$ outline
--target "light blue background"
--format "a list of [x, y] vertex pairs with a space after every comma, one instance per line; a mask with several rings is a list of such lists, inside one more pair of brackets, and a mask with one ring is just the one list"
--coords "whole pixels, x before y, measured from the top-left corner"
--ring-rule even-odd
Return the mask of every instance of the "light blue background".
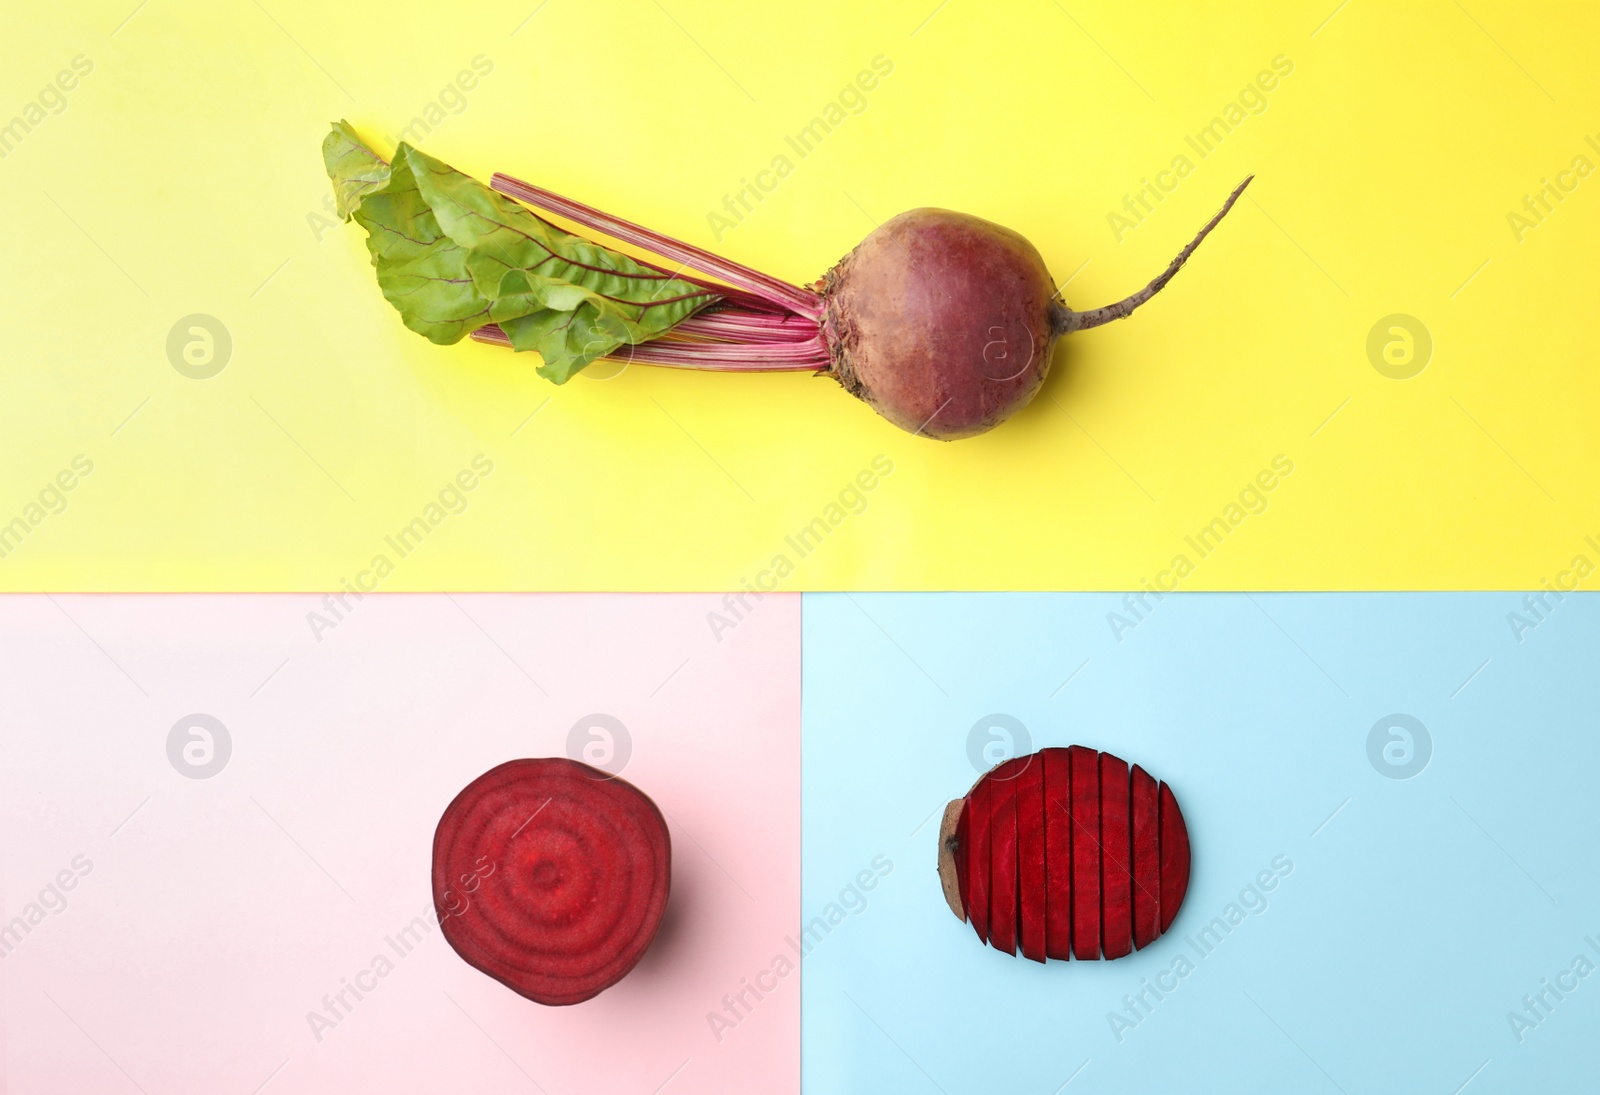
[[[805, 1092], [1053, 1093], [1132, 1092], [1467, 1092], [1600, 1089], [1600, 970], [1587, 978], [1519, 1045], [1506, 1016], [1581, 953], [1600, 963], [1584, 936], [1600, 937], [1600, 734], [1600, 598], [1571, 595], [1519, 643], [1506, 622], [1522, 594], [1170, 595], [1118, 642], [1107, 620], [1120, 595], [810, 594], [804, 599], [803, 918], [817, 916], [880, 853], [894, 869], [803, 961], [802, 1081]], [[945, 906], [934, 867], [940, 811], [976, 779], [966, 744], [975, 721], [996, 711], [1020, 718], [1036, 747], [1077, 743], [1114, 752], [1174, 785], [1195, 848], [1190, 892], [1171, 932], [1146, 950], [1113, 962], [1035, 964], [985, 947]], [[1396, 711], [1420, 718], [1433, 738], [1429, 765], [1410, 780], [1386, 779], [1368, 760], [1366, 741], [1374, 722]], [[1295, 864], [1268, 901], [1202, 960], [1185, 944], [1280, 853]], [[1196, 970], [1119, 1043], [1106, 1016], [1184, 953]]]

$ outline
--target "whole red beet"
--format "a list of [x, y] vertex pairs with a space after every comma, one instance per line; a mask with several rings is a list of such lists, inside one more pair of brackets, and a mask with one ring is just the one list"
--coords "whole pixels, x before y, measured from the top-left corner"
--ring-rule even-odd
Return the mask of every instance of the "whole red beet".
[[[597, 359], [719, 371], [807, 371], [829, 376], [905, 431], [945, 441], [987, 432], [1026, 405], [1044, 384], [1058, 337], [1127, 316], [1166, 284], [1241, 195], [1248, 177], [1159, 277], [1124, 301], [1081, 313], [1064, 305], [1039, 252], [1018, 233], [972, 216], [927, 207], [900, 215], [879, 227], [814, 286], [798, 286], [506, 175], [496, 174], [487, 188], [402, 142], [391, 165], [367, 148], [342, 121], [324, 141], [323, 154], [343, 214], [368, 227], [368, 247], [386, 295], [412, 328], [441, 344], [471, 337], [538, 353], [541, 373], [560, 384]], [[646, 252], [650, 259], [623, 254], [562, 229], [540, 213], [562, 218]]]
[[829, 273], [824, 284], [824, 330], [831, 357], [829, 372], [847, 389], [902, 429], [946, 441], [991, 430], [1031, 401], [1048, 374], [1057, 337], [1126, 316], [1163, 287], [1237, 199], [1248, 179], [1155, 282], [1119, 303], [1086, 312], [1074, 312], [1056, 299], [1057, 291], [1039, 252], [1018, 233], [969, 215], [929, 207], [904, 213], [881, 225]]

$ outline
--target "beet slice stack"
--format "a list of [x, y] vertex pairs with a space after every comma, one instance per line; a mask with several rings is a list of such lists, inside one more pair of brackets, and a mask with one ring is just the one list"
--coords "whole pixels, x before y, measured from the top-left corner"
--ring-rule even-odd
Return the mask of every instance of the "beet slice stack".
[[567, 1005], [587, 1000], [622, 979], [641, 958], [659, 928], [670, 889], [670, 839], [665, 822], [653, 801], [630, 783], [565, 757], [508, 761], [473, 780], [447, 807], [435, 832], [432, 867], [433, 899], [445, 938], [465, 961], [522, 995], [546, 1005]]
[[966, 796], [947, 805], [940, 831], [939, 869], [946, 899], [959, 919], [970, 920], [981, 939], [1000, 950], [1036, 960], [1118, 958], [1148, 945], [1171, 926], [1186, 893], [1190, 870], [1190, 847], [1186, 826], [1171, 787], [1115, 756], [1079, 746], [1046, 749], [1004, 762], [980, 778]]

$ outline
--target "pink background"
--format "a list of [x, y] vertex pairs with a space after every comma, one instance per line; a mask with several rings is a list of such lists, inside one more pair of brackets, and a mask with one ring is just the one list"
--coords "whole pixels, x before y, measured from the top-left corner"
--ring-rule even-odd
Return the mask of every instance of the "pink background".
[[[799, 914], [799, 597], [768, 597], [719, 643], [705, 620], [721, 599], [695, 596], [371, 595], [318, 641], [305, 618], [321, 601], [313, 596], [112, 596], [0, 597], [0, 685], [5, 752], [0, 764], [0, 921], [9, 922], [80, 854], [93, 864], [54, 912], [0, 960], [0, 1044], [7, 1092], [149, 1092], [546, 1091], [552, 1093], [798, 1091], [800, 973], [790, 974], [718, 1042], [706, 1017], [786, 948]], [[518, 756], [564, 755], [573, 722], [595, 711], [615, 715], [629, 730], [633, 752], [622, 774], [652, 796], [668, 816], [674, 851], [672, 900], [661, 933], [639, 966], [618, 985], [580, 1006], [547, 1009], [521, 998], [458, 960], [436, 929], [400, 959], [382, 941], [430, 909], [429, 852], [434, 823], [453, 794], [488, 767]], [[168, 761], [166, 739], [173, 722], [195, 711], [213, 715], [228, 728], [234, 751], [225, 769], [207, 780], [182, 777]], [[305, 1016], [382, 952], [396, 966], [318, 1043]]]

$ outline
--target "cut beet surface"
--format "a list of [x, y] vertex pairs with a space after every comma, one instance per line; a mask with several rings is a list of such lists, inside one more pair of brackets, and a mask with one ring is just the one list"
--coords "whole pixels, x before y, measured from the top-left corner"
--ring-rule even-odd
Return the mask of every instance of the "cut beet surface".
[[1028, 758], [1017, 780], [1018, 887], [1019, 893], [1019, 947], [1026, 958], [1043, 963], [1046, 958], [1046, 878], [1044, 801], [1044, 758], [1037, 753]]
[[964, 850], [967, 860], [967, 914], [979, 939], [987, 944], [990, 937], [989, 919], [990, 787], [986, 778], [981, 778], [967, 796], [968, 830], [968, 844]]
[[1102, 904], [1102, 949], [1104, 958], [1113, 959], [1129, 954], [1133, 950], [1131, 863], [1131, 834], [1129, 808], [1129, 768], [1125, 761], [1103, 752], [1100, 756]]
[[1131, 816], [1133, 883], [1132, 887], [1134, 947], [1142, 949], [1158, 937], [1162, 930], [1159, 920], [1160, 875], [1157, 784], [1155, 780], [1138, 765], [1134, 765], [1131, 774]]
[[670, 892], [670, 839], [664, 819], [652, 800], [632, 785], [595, 768], [563, 758], [514, 760], [489, 770], [462, 790], [444, 811], [434, 836], [432, 873], [434, 903], [445, 938], [465, 961], [526, 997], [547, 1005], [568, 1005], [587, 1000], [617, 982], [637, 964], [658, 930]]
[[1160, 868], [1160, 928], [1163, 933], [1169, 929], [1177, 914], [1187, 889], [1190, 871], [1190, 846], [1185, 822], [1169, 785], [1162, 783], [1159, 790]]
[[1187, 831], [1172, 791], [1140, 767], [1082, 746], [1048, 749], [1006, 761], [979, 778], [965, 797], [948, 803], [940, 828], [938, 868], [944, 897], [957, 917], [970, 920], [981, 939], [998, 949], [1037, 961], [1121, 957], [1148, 945], [1169, 928], [1186, 892], [1191, 865]]
[[1073, 870], [1072, 883], [1073, 923], [1073, 955], [1082, 960], [1101, 958], [1101, 911], [1099, 815], [1099, 775], [1098, 752], [1079, 746], [1069, 748], [1070, 777], [1072, 790]]
[[1038, 754], [1044, 761], [1046, 872], [1046, 952], [1049, 959], [1067, 960], [1071, 955], [1072, 917], [1071, 882], [1072, 878], [1071, 801], [1069, 754], [1066, 748], [1047, 748]]
[[1018, 930], [1017, 835], [1017, 789], [1020, 772], [1026, 764], [1025, 760], [1012, 759], [1002, 763], [986, 777], [993, 795], [990, 834], [989, 928], [991, 945], [1007, 954], [1015, 954]]

